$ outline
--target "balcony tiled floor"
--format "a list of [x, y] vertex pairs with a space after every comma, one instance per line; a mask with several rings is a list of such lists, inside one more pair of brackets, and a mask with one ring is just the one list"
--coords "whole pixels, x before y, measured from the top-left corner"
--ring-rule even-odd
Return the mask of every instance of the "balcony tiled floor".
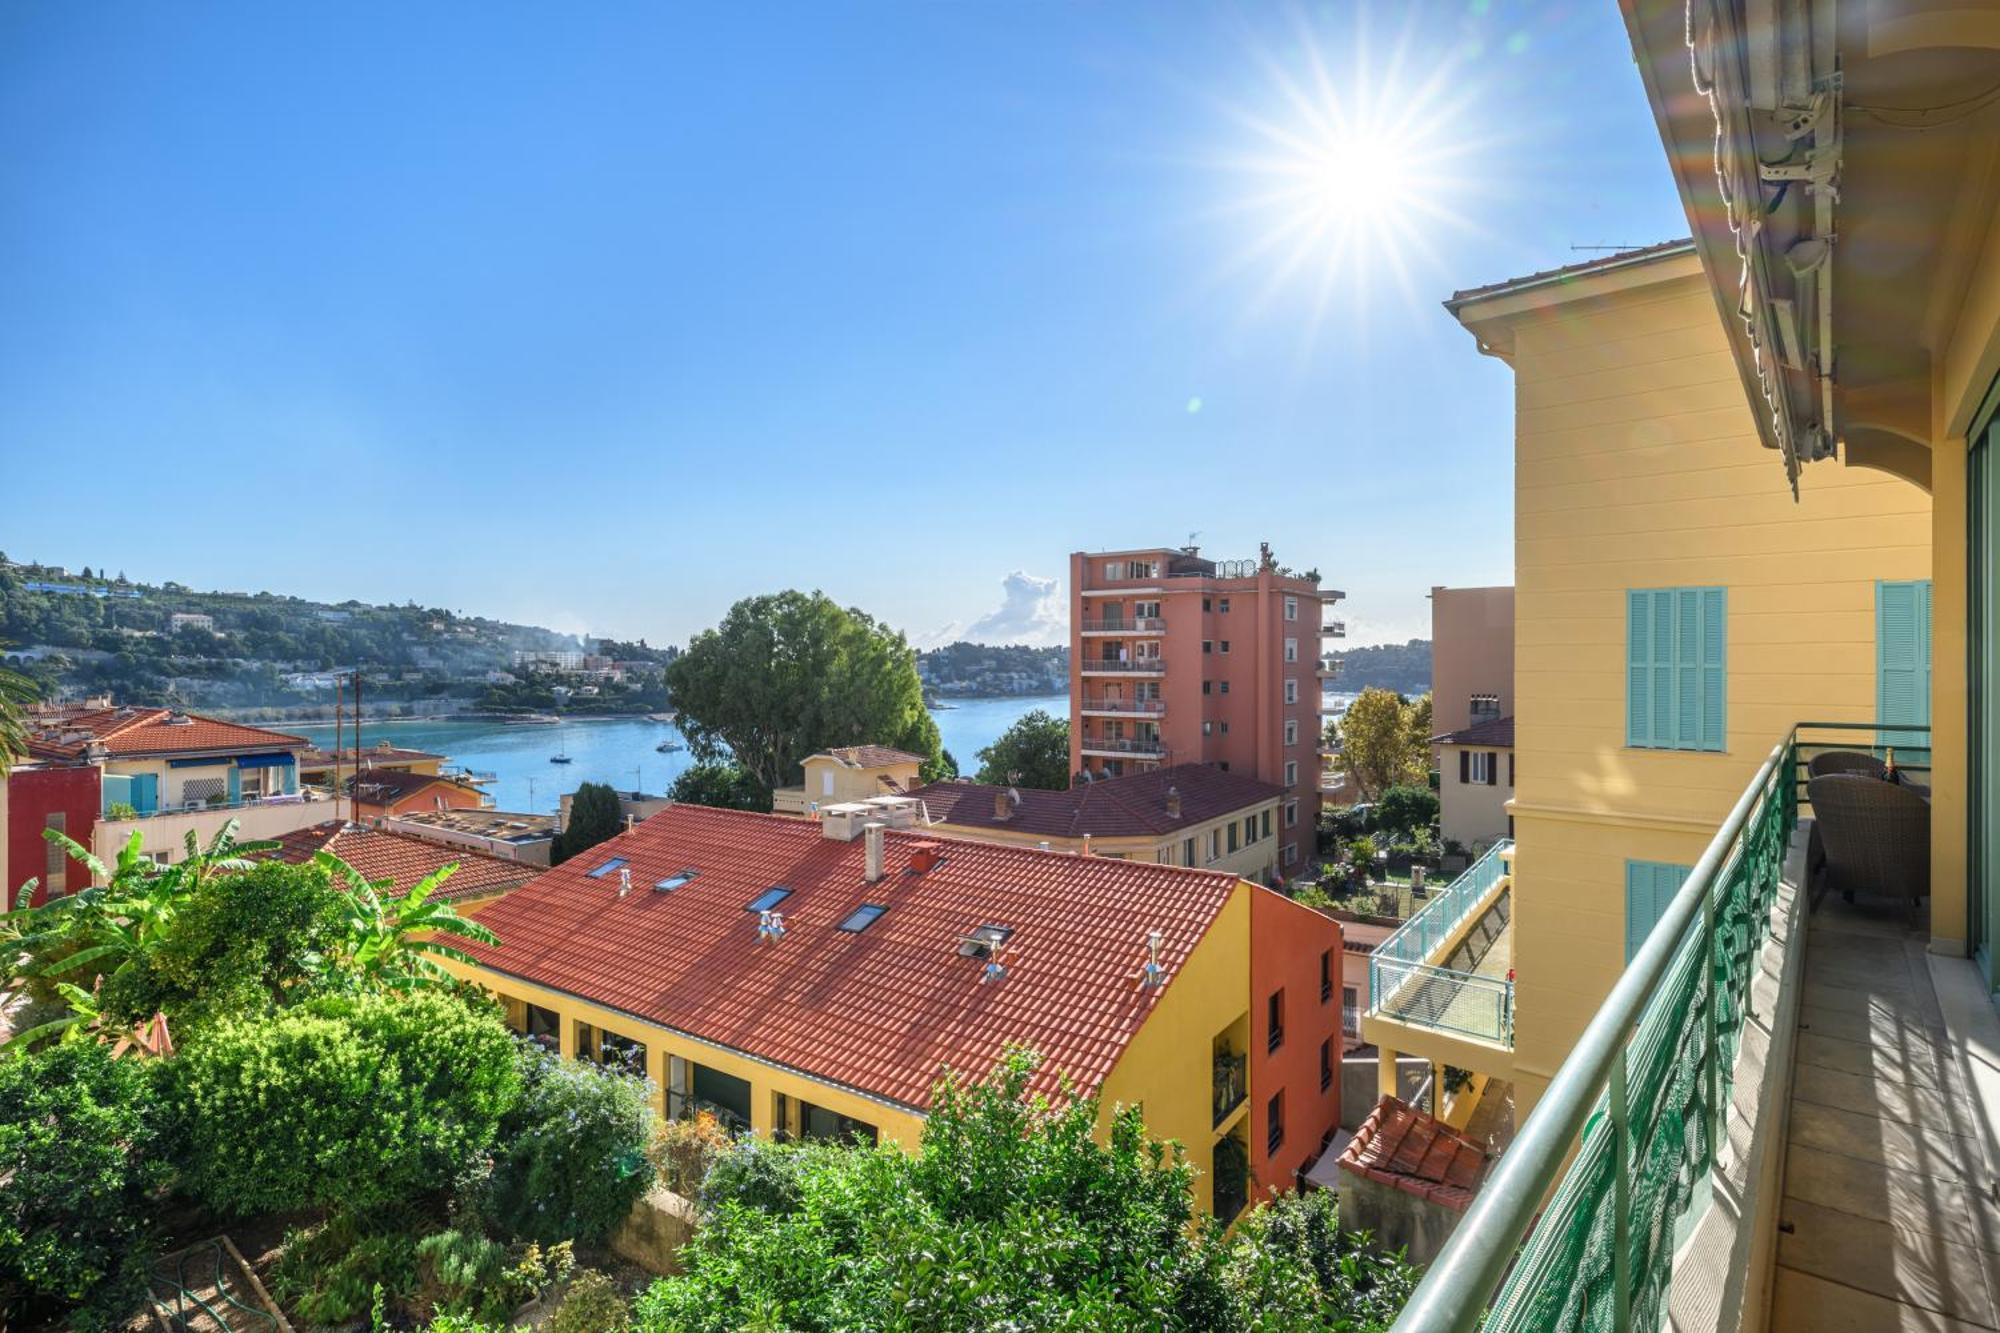
[[1794, 1071], [1771, 1328], [1785, 1333], [2000, 1328], [2000, 1207], [1993, 1202], [1967, 1078], [1949, 1041], [1926, 953], [1927, 927], [1911, 927], [1899, 905], [1827, 896], [1810, 918]]

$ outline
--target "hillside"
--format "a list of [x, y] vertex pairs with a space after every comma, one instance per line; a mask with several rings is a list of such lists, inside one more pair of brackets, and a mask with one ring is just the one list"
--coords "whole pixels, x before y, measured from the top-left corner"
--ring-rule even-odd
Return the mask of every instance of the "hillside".
[[1432, 671], [1431, 641], [1412, 638], [1408, 643], [1342, 649], [1339, 653], [1345, 664], [1334, 687], [1344, 692], [1357, 692], [1370, 687], [1382, 687], [1413, 698], [1431, 690]]

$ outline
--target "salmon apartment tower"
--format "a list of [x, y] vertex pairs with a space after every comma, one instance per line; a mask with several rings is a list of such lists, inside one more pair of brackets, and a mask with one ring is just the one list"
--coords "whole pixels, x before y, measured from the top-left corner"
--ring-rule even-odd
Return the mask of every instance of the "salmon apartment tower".
[[1266, 546], [1255, 560], [1209, 560], [1191, 546], [1071, 554], [1070, 766], [1078, 781], [1094, 781], [1172, 764], [1207, 763], [1286, 788], [1279, 815], [1279, 873], [1290, 874], [1310, 855], [1318, 802], [1322, 683], [1336, 675], [1340, 664], [1321, 642], [1345, 636], [1343, 622], [1322, 619], [1322, 609], [1345, 594], [1320, 587], [1318, 571], [1295, 572], [1278, 564]]

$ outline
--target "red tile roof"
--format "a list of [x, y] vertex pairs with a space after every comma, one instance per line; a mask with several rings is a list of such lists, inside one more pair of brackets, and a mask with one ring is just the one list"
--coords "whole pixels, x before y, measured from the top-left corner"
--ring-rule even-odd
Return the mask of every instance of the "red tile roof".
[[334, 819], [277, 837], [278, 848], [265, 856], [294, 864], [308, 862], [320, 850], [330, 850], [373, 882], [390, 879], [398, 893], [405, 893], [443, 865], [458, 865], [436, 895], [449, 901], [481, 896], [520, 885], [543, 871], [542, 867], [495, 857], [466, 848], [457, 848], [389, 830], [362, 828]]
[[1488, 1156], [1477, 1143], [1428, 1114], [1393, 1097], [1384, 1097], [1364, 1120], [1338, 1161], [1341, 1169], [1462, 1213], [1475, 1195], [1488, 1167]]
[[922, 763], [923, 757], [886, 746], [866, 744], [831, 748], [820, 753], [831, 757], [845, 766], [856, 768], [869, 768]]
[[[433, 760], [443, 761], [445, 756], [420, 750], [383, 745], [362, 747], [360, 754], [363, 767], [376, 763], [408, 763]], [[329, 767], [337, 762], [344, 766], [352, 766], [355, 762], [355, 751], [352, 746], [330, 751], [314, 745], [299, 754], [299, 761], [302, 766], [315, 767]]]
[[[368, 770], [359, 776], [357, 796], [361, 803], [386, 807], [437, 784], [479, 795], [481, 790], [474, 785], [437, 774], [427, 774], [396, 770]], [[354, 788], [357, 780], [351, 778], [346, 786]]]
[[94, 744], [103, 746], [111, 757], [130, 758], [192, 752], [298, 750], [310, 747], [308, 740], [299, 736], [163, 708], [112, 708], [54, 713], [37, 719], [36, 734], [31, 738], [30, 753], [48, 758], [77, 757]]
[[1514, 719], [1511, 715], [1503, 718], [1485, 720], [1454, 732], [1432, 737], [1432, 743], [1442, 745], [1479, 746], [1510, 749], [1514, 747]]
[[[940, 782], [917, 787], [906, 794], [923, 801], [933, 821], [969, 828], [1005, 829], [1032, 835], [1067, 838], [1164, 836], [1287, 795], [1285, 788], [1202, 764], [1184, 764], [1135, 773], [1061, 791], [1016, 788], [1020, 799], [1006, 820], [995, 818], [995, 795], [1011, 789], [962, 781]], [[1177, 790], [1181, 804], [1178, 818], [1168, 814], [1167, 792]]]
[[1455, 292], [1444, 304], [1449, 311], [1474, 300], [1555, 282], [1569, 281], [1599, 271], [1679, 253], [1693, 254], [1695, 250], [1692, 238], [1680, 238], [1601, 255], [1586, 260]]
[[[487, 966], [907, 1108], [922, 1110], [945, 1066], [983, 1076], [1010, 1043], [1026, 1043], [1045, 1057], [1038, 1083], [1054, 1093], [1059, 1070], [1087, 1090], [1100, 1084], [1240, 882], [1230, 874], [936, 837], [934, 830], [885, 833], [887, 875], [874, 885], [865, 881], [864, 843], [832, 840], [816, 822], [682, 804], [668, 809], [501, 898], [480, 913], [501, 946], [464, 946]], [[981, 959], [959, 955], [959, 941], [982, 924], [1010, 927], [1003, 980], [981, 985]], [[793, 890], [778, 907], [788, 934], [762, 943], [749, 902], [775, 885]], [[1142, 990], [1137, 980], [1152, 929], [1161, 931], [1166, 988]], [[859, 933], [838, 926], [864, 902], [888, 905], [881, 917]], [[922, 874], [909, 873], [913, 852], [923, 842], [942, 848], [943, 862]], [[632, 889], [621, 899], [616, 872], [593, 880], [588, 871], [626, 857]], [[697, 877], [669, 892], [654, 883], [691, 867]]]

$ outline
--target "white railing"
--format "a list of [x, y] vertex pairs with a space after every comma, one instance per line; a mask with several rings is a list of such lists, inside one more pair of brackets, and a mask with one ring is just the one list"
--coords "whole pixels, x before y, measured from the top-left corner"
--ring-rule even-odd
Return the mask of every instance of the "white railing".
[[1081, 622], [1081, 630], [1085, 633], [1128, 633], [1147, 634], [1164, 632], [1166, 628], [1165, 619], [1158, 617], [1104, 617], [1095, 620], [1086, 618]]
[[1080, 712], [1105, 712], [1150, 715], [1162, 715], [1165, 711], [1164, 700], [1131, 700], [1119, 698], [1095, 698], [1085, 697], [1080, 704]]
[[1167, 666], [1163, 659], [1105, 660], [1085, 658], [1082, 665], [1083, 675], [1104, 674], [1163, 674]]
[[1166, 749], [1163, 740], [1156, 738], [1106, 738], [1085, 736], [1080, 744], [1084, 753], [1101, 752], [1120, 754], [1151, 755], [1165, 755]]

